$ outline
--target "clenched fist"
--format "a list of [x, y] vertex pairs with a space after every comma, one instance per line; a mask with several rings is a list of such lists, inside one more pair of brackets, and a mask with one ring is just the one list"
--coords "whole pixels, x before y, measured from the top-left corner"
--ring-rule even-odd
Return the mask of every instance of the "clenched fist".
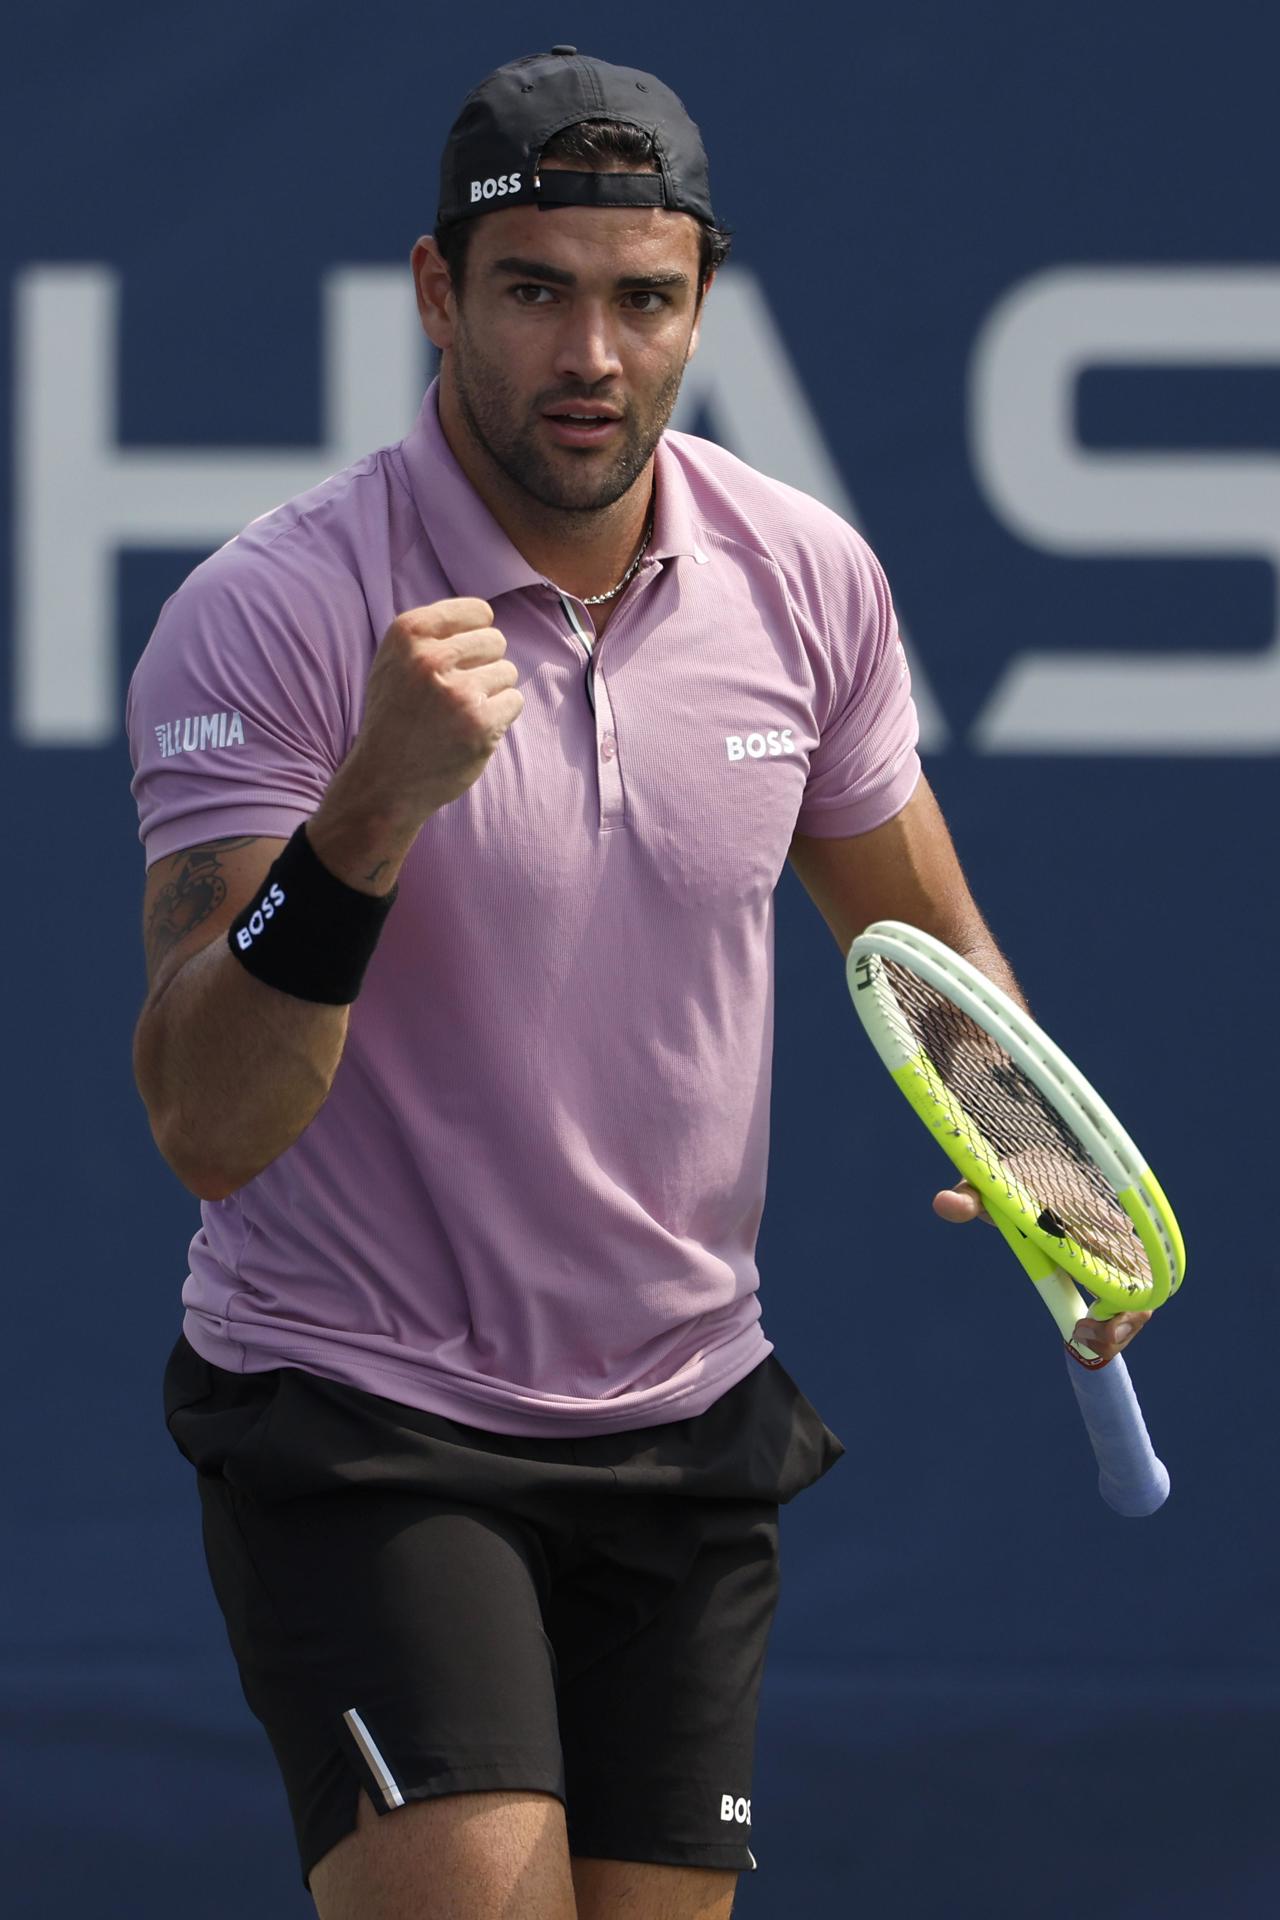
[[523, 706], [516, 667], [506, 657], [506, 639], [493, 625], [492, 607], [477, 598], [445, 600], [398, 615], [382, 639], [370, 670], [363, 718], [358, 737], [306, 831], [319, 858], [349, 884], [377, 893], [389, 889], [407, 850], [428, 818], [474, 784]]
[[363, 722], [351, 757], [364, 761], [365, 775], [401, 811], [421, 825], [429, 815], [464, 792], [478, 779], [501, 739], [522, 709], [517, 670], [506, 658], [506, 639], [493, 625], [492, 608], [482, 600], [466, 598], [439, 602], [400, 615], [391, 625], [377, 650], [369, 677]]

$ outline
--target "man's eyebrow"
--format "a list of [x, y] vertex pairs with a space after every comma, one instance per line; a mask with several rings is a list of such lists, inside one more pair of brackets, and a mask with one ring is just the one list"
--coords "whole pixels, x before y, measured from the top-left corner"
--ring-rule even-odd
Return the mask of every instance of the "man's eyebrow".
[[543, 262], [517, 257], [506, 257], [495, 262], [491, 270], [495, 274], [512, 275], [532, 280], [539, 280], [558, 285], [571, 286], [576, 285], [576, 276]]
[[[574, 287], [578, 277], [548, 263], [519, 257], [508, 256], [493, 263], [491, 272], [500, 275], [509, 275], [532, 281], [540, 281], [559, 286]], [[622, 276], [614, 283], [620, 291], [689, 287], [691, 278], [679, 269], [663, 272]]]
[[655, 289], [667, 287], [676, 288], [689, 287], [690, 279], [686, 273], [676, 270], [664, 272], [626, 276], [619, 279], [616, 284], [620, 290], [632, 290]]

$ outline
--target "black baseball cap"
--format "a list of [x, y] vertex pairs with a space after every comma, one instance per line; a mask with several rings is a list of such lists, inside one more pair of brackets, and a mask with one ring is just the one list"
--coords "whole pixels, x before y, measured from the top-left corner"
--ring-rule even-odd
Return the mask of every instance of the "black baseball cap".
[[[713, 225], [706, 156], [699, 131], [676, 94], [653, 75], [579, 54], [574, 46], [563, 45], [507, 64], [487, 76], [468, 96], [448, 136], [442, 158], [437, 230], [488, 211], [519, 204], [666, 207]], [[637, 128], [651, 138], [657, 173], [573, 172], [558, 167], [540, 175], [537, 167], [547, 141], [567, 128], [591, 120], [610, 120]]]

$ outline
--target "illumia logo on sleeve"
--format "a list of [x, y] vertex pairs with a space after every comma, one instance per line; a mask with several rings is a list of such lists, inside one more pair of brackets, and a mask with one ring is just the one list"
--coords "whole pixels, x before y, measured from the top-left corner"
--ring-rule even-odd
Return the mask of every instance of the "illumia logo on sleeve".
[[744, 736], [730, 735], [725, 737], [728, 761], [732, 762], [747, 759], [757, 760], [767, 757], [778, 757], [796, 752], [791, 728], [762, 732], [751, 732]]
[[238, 712], [217, 712], [208, 714], [190, 716], [156, 725], [154, 730], [159, 743], [162, 757], [205, 749], [229, 747], [244, 744], [244, 729], [242, 717]]

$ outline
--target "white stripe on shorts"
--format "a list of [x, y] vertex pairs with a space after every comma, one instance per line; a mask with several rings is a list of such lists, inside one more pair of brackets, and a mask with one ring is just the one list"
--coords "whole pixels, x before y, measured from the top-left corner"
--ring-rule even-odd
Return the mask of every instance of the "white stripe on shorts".
[[398, 1808], [405, 1805], [404, 1797], [395, 1779], [357, 1710], [353, 1708], [345, 1711], [343, 1717], [359, 1747], [377, 1782], [388, 1808]]

